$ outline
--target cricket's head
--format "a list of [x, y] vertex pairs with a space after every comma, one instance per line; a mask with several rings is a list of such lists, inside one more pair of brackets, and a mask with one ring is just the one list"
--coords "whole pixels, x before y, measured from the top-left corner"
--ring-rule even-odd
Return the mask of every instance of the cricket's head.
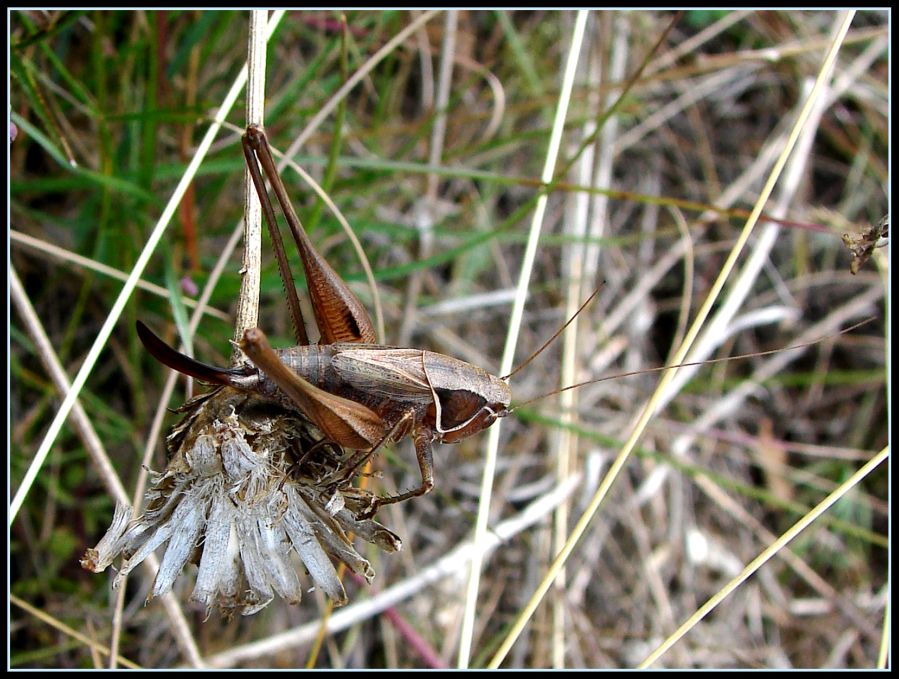
[[441, 440], [445, 443], [454, 443], [482, 431], [490, 426], [499, 418], [508, 415], [512, 396], [509, 384], [500, 378], [484, 372], [479, 381], [477, 393], [464, 389], [436, 390], [441, 406], [441, 423], [444, 428]]

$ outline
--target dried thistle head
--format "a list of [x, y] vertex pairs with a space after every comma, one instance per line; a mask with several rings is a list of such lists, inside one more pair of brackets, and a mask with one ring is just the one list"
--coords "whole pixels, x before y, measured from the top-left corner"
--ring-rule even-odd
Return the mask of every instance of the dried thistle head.
[[86, 569], [101, 573], [120, 553], [126, 558], [114, 582], [114, 587], [157, 548], [168, 543], [149, 598], [167, 593], [187, 562], [197, 563], [199, 568], [191, 600], [227, 612], [240, 608], [244, 616], [258, 612], [277, 594], [292, 604], [301, 601], [301, 586], [293, 561], [298, 557], [314, 581], [338, 606], [348, 601], [333, 564], [334, 558], [371, 582], [374, 572], [369, 564], [353, 547], [347, 533], [352, 533], [390, 553], [402, 548], [399, 538], [376, 521], [356, 519], [373, 501], [372, 495], [351, 486], [347, 478], [336, 484], [328, 479], [339, 478], [344, 451], [332, 444], [320, 443], [321, 436], [304, 417], [255, 396], [224, 387], [191, 400], [179, 410], [186, 414], [166, 439], [170, 458], [165, 472], [154, 475], [143, 515], [134, 518], [130, 507], [118, 505], [110, 528], [95, 548], [87, 550], [80, 564]]

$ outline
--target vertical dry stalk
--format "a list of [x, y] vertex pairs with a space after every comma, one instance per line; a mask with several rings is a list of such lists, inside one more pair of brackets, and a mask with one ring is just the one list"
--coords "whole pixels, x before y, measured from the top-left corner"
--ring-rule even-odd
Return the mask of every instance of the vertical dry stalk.
[[[587, 10], [579, 10], [577, 17], [565, 66], [562, 86], [542, 175], [542, 181], [549, 184], [552, 180], [559, 152], [579, 55], [589, 14]], [[531, 273], [533, 266], [548, 196], [544, 191], [538, 200], [532, 221], [511, 317], [500, 370], [502, 375], [511, 372]], [[480, 544], [487, 532], [487, 523], [499, 445], [500, 422], [497, 422], [489, 431], [479, 510], [475, 531], [475, 542]], [[473, 559], [466, 599], [466, 605], [458, 664], [460, 668], [468, 666], [474, 629], [474, 617], [483, 556], [477, 553]]]
[[[260, 286], [262, 213], [260, 202], [252, 183], [249, 172], [245, 170], [245, 183], [244, 251], [241, 272], [242, 278], [235, 323], [235, 342], [239, 341], [245, 330], [258, 326], [258, 310]], [[255, 10], [250, 12], [248, 44], [248, 75], [246, 121], [248, 125], [263, 126], [266, 58], [267, 10]], [[235, 345], [232, 354], [232, 363], [237, 364], [241, 359], [241, 353]]]

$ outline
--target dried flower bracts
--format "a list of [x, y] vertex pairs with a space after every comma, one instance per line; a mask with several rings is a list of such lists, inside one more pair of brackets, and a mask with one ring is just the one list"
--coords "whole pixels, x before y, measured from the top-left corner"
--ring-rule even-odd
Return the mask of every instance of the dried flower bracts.
[[320, 443], [320, 435], [304, 417], [257, 397], [228, 388], [220, 388], [188, 402], [181, 410], [186, 415], [167, 438], [170, 460], [164, 473], [156, 475], [143, 514], [134, 518], [129, 507], [119, 506], [108, 532], [95, 548], [86, 550], [81, 566], [100, 573], [121, 553], [126, 559], [115, 579], [115, 586], [158, 547], [168, 543], [150, 597], [166, 594], [188, 561], [199, 565], [192, 601], [227, 612], [238, 608], [245, 616], [259, 611], [277, 595], [292, 603], [300, 601], [302, 589], [295, 563], [300, 561], [315, 584], [339, 606], [348, 600], [331, 560], [340, 561], [369, 581], [375, 576], [370, 564], [353, 547], [348, 536], [352, 533], [390, 553], [402, 548], [398, 537], [375, 521], [355, 519], [372, 501], [370, 494], [346, 484], [323, 483], [322, 479], [339, 477], [344, 452], [336, 446]]

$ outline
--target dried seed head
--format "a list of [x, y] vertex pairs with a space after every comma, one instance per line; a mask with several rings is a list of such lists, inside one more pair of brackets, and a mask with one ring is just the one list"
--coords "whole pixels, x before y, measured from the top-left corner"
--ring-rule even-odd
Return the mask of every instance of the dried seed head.
[[118, 506], [108, 532], [94, 549], [88, 549], [80, 564], [89, 571], [102, 572], [120, 553], [126, 558], [114, 582], [114, 587], [159, 546], [167, 545], [149, 598], [167, 593], [187, 562], [198, 563], [198, 574], [191, 598], [207, 607], [229, 612], [239, 608], [245, 616], [261, 610], [277, 595], [291, 603], [300, 602], [301, 587], [294, 561], [299, 559], [313, 580], [338, 606], [348, 601], [332, 560], [340, 561], [370, 581], [375, 576], [370, 564], [354, 549], [348, 537], [350, 532], [388, 552], [402, 548], [397, 536], [375, 521], [354, 518], [373, 502], [371, 495], [342, 481], [339, 487], [325, 486], [322, 480], [339, 477], [344, 452], [333, 445], [319, 443], [320, 435], [302, 416], [230, 388], [220, 388], [186, 403], [180, 411], [186, 413], [167, 438], [170, 457], [166, 471], [155, 475], [143, 515], [133, 518], [131, 508]]

